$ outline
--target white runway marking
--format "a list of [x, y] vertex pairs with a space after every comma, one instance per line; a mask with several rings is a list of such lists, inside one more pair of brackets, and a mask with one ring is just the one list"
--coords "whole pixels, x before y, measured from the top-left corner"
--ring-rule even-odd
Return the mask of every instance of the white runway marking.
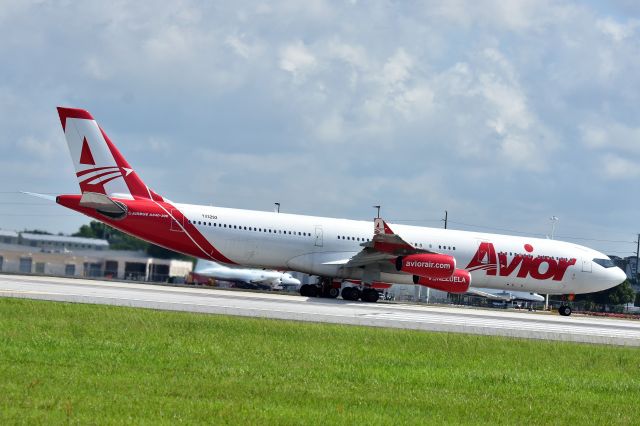
[[469, 308], [391, 304], [371, 304], [338, 300], [309, 298], [278, 294], [251, 293], [186, 287], [172, 287], [143, 284], [32, 276], [0, 275], [0, 296], [84, 303], [104, 304], [157, 309], [321, 322], [448, 332], [455, 332], [550, 340], [636, 346], [640, 346], [640, 321], [572, 316], [568, 317], [538, 313], [473, 309]]

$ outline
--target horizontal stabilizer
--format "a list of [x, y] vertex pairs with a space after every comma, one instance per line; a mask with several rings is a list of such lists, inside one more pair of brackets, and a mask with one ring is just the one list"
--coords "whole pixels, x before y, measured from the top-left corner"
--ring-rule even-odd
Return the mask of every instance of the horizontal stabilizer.
[[42, 194], [24, 191], [20, 191], [24, 194], [31, 196], [36, 197], [50, 201], [54, 202], [56, 201], [56, 197], [51, 195], [46, 194]]

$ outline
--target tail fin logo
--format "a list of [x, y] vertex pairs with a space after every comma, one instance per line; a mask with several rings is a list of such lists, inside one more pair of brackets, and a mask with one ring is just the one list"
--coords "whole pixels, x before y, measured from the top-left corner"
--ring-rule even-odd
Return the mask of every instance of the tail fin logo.
[[84, 137], [81, 152], [80, 160], [80, 164], [87, 165], [93, 165], [95, 166], [96, 164], [88, 144], [86, 137]]
[[119, 167], [115, 166], [103, 167], [87, 169], [76, 173], [82, 189], [84, 189], [84, 185], [96, 185], [100, 184], [103, 185], [117, 178], [123, 177]]

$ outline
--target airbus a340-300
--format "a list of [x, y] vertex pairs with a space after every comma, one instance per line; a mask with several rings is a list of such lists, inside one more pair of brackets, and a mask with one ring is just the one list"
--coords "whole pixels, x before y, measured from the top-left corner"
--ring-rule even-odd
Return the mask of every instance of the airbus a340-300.
[[[391, 224], [378, 217], [373, 222], [173, 203], [158, 194], [145, 184], [89, 113], [82, 109], [57, 108], [82, 194], [56, 196], [57, 203], [108, 224], [122, 231], [153, 243], [193, 256], [233, 265], [298, 271], [320, 277], [319, 285], [301, 286], [301, 294], [309, 296], [338, 297], [341, 288], [333, 282], [348, 279], [360, 284], [342, 288], [342, 299], [375, 302], [379, 294], [369, 285], [375, 282], [416, 284], [456, 293], [466, 293], [472, 281], [476, 287], [554, 294], [573, 294], [595, 292], [621, 284], [627, 277], [606, 255], [586, 247], [561, 241]], [[569, 306], [562, 306], [561, 314], [571, 314]]]

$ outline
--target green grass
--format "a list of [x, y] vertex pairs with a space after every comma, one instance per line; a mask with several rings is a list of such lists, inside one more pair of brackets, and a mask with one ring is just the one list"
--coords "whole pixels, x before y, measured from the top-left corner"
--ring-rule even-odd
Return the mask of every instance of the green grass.
[[640, 350], [628, 348], [464, 335], [304, 323], [13, 299], [0, 299], [0, 424], [29, 423], [113, 423], [154, 424], [158, 423], [269, 424], [318, 424], [563, 423], [584, 424], [601, 423], [628, 424], [638, 422], [640, 394]]

